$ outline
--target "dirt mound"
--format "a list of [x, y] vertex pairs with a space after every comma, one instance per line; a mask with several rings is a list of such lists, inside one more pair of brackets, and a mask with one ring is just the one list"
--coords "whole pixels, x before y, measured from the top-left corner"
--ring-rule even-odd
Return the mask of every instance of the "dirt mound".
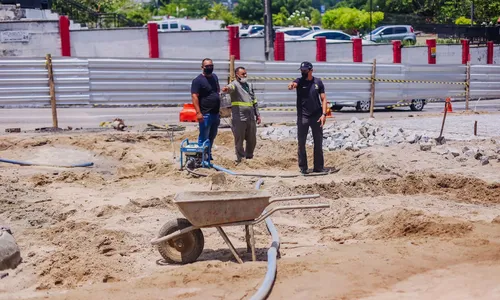
[[91, 171], [79, 172], [68, 171], [64, 171], [61, 173], [53, 173], [52, 175], [44, 174], [37, 174], [32, 176], [29, 181], [33, 183], [34, 187], [42, 187], [51, 184], [55, 182], [70, 183], [78, 183], [84, 185], [95, 185], [97, 184], [102, 185], [106, 183], [106, 180], [102, 176], [95, 172]]
[[295, 192], [305, 194], [318, 193], [323, 196], [330, 199], [351, 198], [371, 196], [379, 196], [391, 194], [411, 195], [424, 194], [429, 194], [441, 196], [451, 200], [470, 203], [500, 203], [500, 183], [491, 184], [479, 179], [453, 175], [435, 174], [416, 173], [401, 177], [384, 179], [368, 178], [353, 181], [339, 182], [333, 182], [326, 184], [313, 184], [294, 188]]
[[132, 273], [131, 266], [135, 260], [129, 256], [138, 250], [129, 239], [128, 235], [123, 232], [108, 230], [102, 230], [99, 225], [84, 222], [80, 223], [69, 222], [65, 224], [34, 233], [57, 249], [47, 257], [40, 258], [36, 263], [38, 267], [40, 279], [38, 289], [49, 289], [56, 286], [72, 287], [88, 281], [100, 282], [119, 281], [121, 276]]
[[175, 166], [173, 166], [170, 162], [165, 161], [158, 163], [150, 162], [129, 164], [119, 167], [117, 171], [117, 175], [118, 179], [129, 179], [146, 176], [153, 177], [161, 176], [170, 174], [176, 172]]
[[409, 210], [405, 209], [392, 209], [377, 213], [368, 217], [363, 223], [374, 228], [363, 233], [361, 236], [377, 239], [386, 239], [406, 237], [462, 237], [473, 229], [471, 223], [458, 221], [435, 216], [429, 216], [420, 211]]

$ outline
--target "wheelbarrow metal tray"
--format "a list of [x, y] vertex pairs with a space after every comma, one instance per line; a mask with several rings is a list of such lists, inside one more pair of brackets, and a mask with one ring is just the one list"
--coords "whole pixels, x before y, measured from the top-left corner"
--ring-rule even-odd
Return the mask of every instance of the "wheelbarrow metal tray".
[[251, 190], [249, 191], [212, 191], [190, 192], [183, 192], [176, 195], [173, 202], [177, 205], [182, 214], [195, 226], [200, 227], [206, 227], [223, 224], [254, 220], [260, 216], [269, 203], [271, 196], [268, 192], [264, 191]]

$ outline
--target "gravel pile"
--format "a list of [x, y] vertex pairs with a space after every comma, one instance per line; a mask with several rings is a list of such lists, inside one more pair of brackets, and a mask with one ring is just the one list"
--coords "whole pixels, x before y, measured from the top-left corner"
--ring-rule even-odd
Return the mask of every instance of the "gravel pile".
[[[424, 135], [406, 131], [401, 128], [393, 127], [389, 128], [383, 126], [373, 119], [365, 120], [360, 120], [356, 118], [352, 118], [350, 122], [332, 124], [328, 124], [324, 127], [323, 134], [323, 146], [325, 150], [333, 151], [336, 150], [350, 150], [354, 151], [377, 145], [380, 146], [389, 146], [406, 142], [409, 143], [424, 142], [428, 142], [432, 139]], [[297, 134], [297, 127], [269, 127], [261, 132], [261, 138], [275, 140], [296, 140]], [[308, 143], [312, 145], [312, 133], [308, 134]]]
[[[494, 147], [491, 149], [482, 149], [465, 147], [459, 150], [448, 148], [444, 145], [438, 146], [435, 139], [435, 133], [419, 132], [408, 130], [398, 127], [392, 127], [380, 123], [373, 119], [363, 120], [353, 118], [348, 122], [328, 124], [324, 127], [323, 134], [323, 148], [327, 151], [343, 150], [356, 151], [373, 146], [389, 146], [403, 143], [418, 144], [421, 151], [431, 151], [440, 155], [448, 156], [460, 162], [464, 162], [468, 160], [476, 160], [483, 165], [487, 165], [490, 161], [495, 160], [500, 161], [500, 141], [493, 140]], [[293, 140], [297, 140], [297, 130], [296, 126], [283, 126], [281, 127], [269, 127], [264, 129], [260, 135], [262, 139], [266, 139], [278, 141]], [[307, 140], [309, 145], [313, 144], [312, 134], [310, 132]], [[443, 145], [447, 141], [443, 139]]]

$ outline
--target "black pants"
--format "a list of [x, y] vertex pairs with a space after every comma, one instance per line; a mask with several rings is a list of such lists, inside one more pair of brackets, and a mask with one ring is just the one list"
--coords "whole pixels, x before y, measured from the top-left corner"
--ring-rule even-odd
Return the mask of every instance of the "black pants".
[[323, 140], [323, 131], [321, 125], [318, 121], [321, 115], [320, 116], [314, 117], [299, 116], [297, 120], [298, 134], [298, 162], [300, 170], [307, 170], [308, 166], [306, 150], [306, 145], [308, 132], [310, 127], [312, 132], [314, 145], [314, 171], [322, 171], [324, 167], [324, 161], [322, 144]]

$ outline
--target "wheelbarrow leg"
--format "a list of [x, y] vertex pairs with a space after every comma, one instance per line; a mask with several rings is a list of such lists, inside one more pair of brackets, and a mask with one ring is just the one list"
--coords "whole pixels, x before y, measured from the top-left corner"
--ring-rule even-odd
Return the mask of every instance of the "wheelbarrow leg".
[[251, 225], [249, 226], [250, 236], [250, 243], [252, 255], [252, 261], [256, 261], [255, 241], [254, 234], [254, 229], [253, 225]]
[[245, 225], [245, 238], [247, 246], [247, 253], [250, 253], [251, 251], [251, 245], [250, 236], [249, 225]]
[[221, 227], [216, 227], [220, 235], [221, 235], [225, 242], [228, 246], [233, 255], [237, 261], [238, 263], [242, 264], [243, 262], [237, 253], [235, 248], [234, 247], [226, 234]]

